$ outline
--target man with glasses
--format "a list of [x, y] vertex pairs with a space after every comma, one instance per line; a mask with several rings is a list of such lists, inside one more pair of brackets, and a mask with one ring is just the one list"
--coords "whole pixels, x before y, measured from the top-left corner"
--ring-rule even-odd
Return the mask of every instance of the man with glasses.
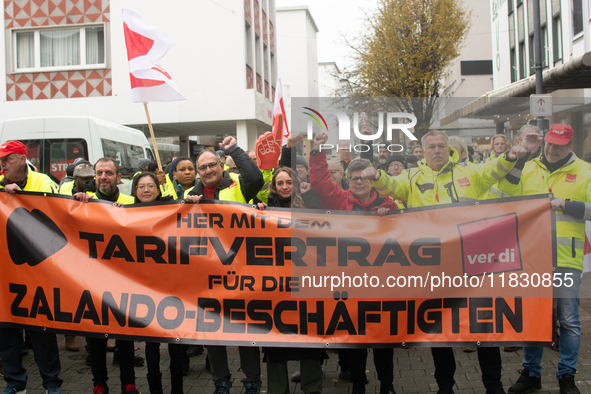
[[[372, 164], [368, 159], [354, 159], [349, 163], [346, 171], [349, 182], [349, 188], [345, 190], [331, 180], [331, 174], [325, 152], [320, 150], [321, 145], [326, 143], [328, 137], [325, 133], [316, 135], [313, 142], [314, 147], [310, 154], [310, 178], [312, 187], [316, 192], [323, 209], [354, 211], [374, 211], [396, 209], [396, 204], [390, 199], [386, 200], [378, 196], [367, 178], [362, 177], [362, 172]], [[373, 350], [374, 356], [374, 361], [380, 381], [380, 394], [395, 394], [393, 386], [393, 348], [376, 348]], [[351, 379], [353, 386], [352, 394], [361, 394], [365, 393], [366, 376], [365, 371], [367, 355], [367, 349], [347, 349], [347, 355]]]
[[[201, 195], [203, 199], [230, 201], [245, 203], [253, 199], [265, 183], [263, 176], [256, 164], [241, 148], [236, 145], [236, 140], [232, 137], [227, 137], [220, 145], [221, 149], [231, 157], [239, 170], [239, 174], [225, 172], [219, 157], [211, 150], [203, 150], [197, 158], [197, 169], [200, 179], [195, 181], [195, 186], [187, 191], [186, 200], [194, 203], [199, 201]], [[215, 394], [228, 394], [232, 385], [231, 380], [231, 373], [229, 369], [226, 347], [207, 345], [207, 349], [211, 367], [210, 371], [215, 385]], [[240, 360], [241, 368], [246, 377], [242, 379], [245, 389], [244, 394], [259, 394], [261, 383], [260, 351], [258, 347], [239, 347]]]
[[328, 161], [328, 166], [330, 173], [331, 177], [331, 181], [338, 185], [343, 191], [349, 189], [349, 183], [346, 177], [344, 177], [344, 170], [341, 161], [338, 159], [333, 159]]

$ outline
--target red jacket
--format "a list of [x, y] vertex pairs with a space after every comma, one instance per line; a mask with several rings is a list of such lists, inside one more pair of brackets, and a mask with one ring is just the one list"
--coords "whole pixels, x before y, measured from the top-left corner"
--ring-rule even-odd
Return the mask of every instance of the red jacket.
[[390, 199], [386, 200], [378, 196], [376, 191], [372, 188], [370, 200], [367, 202], [363, 202], [353, 195], [350, 189], [343, 190], [331, 180], [325, 152], [312, 151], [309, 162], [310, 169], [309, 174], [312, 187], [316, 193], [321, 203], [323, 209], [354, 211], [376, 211], [380, 208], [398, 209], [396, 203]]

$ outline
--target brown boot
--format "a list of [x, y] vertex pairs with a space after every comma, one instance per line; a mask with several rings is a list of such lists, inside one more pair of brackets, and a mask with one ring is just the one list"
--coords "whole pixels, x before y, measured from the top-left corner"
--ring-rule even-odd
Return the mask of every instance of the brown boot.
[[68, 351], [77, 352], [80, 350], [77, 342], [75, 337], [66, 337], [66, 348]]

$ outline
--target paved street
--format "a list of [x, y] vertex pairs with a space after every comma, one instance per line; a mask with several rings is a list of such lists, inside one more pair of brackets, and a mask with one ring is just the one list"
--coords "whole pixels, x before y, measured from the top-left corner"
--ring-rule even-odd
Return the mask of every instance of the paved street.
[[[435, 393], [437, 388], [433, 375], [434, 370], [431, 354], [428, 348], [406, 350], [395, 349], [395, 372], [394, 387], [398, 393]], [[63, 385], [62, 389], [64, 393], [92, 393], [92, 376], [89, 368], [85, 364], [86, 353], [83, 348], [84, 338], [77, 338], [82, 350], [78, 353], [69, 352], [65, 348], [64, 336], [59, 336], [59, 344], [61, 353]], [[576, 382], [582, 393], [591, 393], [591, 275], [586, 275], [581, 286], [581, 317], [583, 325], [583, 339]], [[485, 394], [481, 381], [476, 353], [465, 353], [459, 348], [455, 350], [457, 364], [455, 393], [460, 394]], [[191, 358], [191, 368], [189, 374], [184, 380], [185, 394], [213, 393], [213, 386], [209, 373], [205, 368], [205, 355]], [[336, 353], [329, 353], [330, 358], [324, 365], [324, 386], [323, 393], [350, 393], [351, 383], [338, 379], [338, 358]], [[555, 376], [556, 366], [559, 360], [557, 352], [546, 349], [543, 360], [543, 369], [542, 390], [536, 393], [559, 393], [558, 386]], [[521, 368], [522, 350], [512, 353], [502, 352], [503, 368], [503, 383], [506, 389], [518, 378], [517, 370]], [[45, 394], [31, 351], [25, 358], [25, 365], [29, 372], [28, 394]], [[239, 394], [242, 390], [237, 348], [228, 348], [235, 386], [230, 393]], [[112, 363], [112, 353], [108, 353], [108, 362], [111, 392], [115, 394], [119, 392], [118, 366]], [[168, 371], [168, 353], [164, 344], [161, 350], [161, 368], [166, 392], [170, 391], [170, 381]], [[379, 392], [379, 385], [370, 353], [368, 365], [368, 374], [370, 382], [367, 386], [367, 393]], [[138, 388], [144, 394], [149, 393], [146, 377], [146, 366], [135, 368]], [[144, 344], [138, 342], [136, 354], [143, 356]], [[266, 368], [263, 366], [263, 392], [266, 392]], [[298, 384], [292, 383], [292, 393], [302, 393]], [[290, 373], [298, 369], [297, 362], [289, 362]]]

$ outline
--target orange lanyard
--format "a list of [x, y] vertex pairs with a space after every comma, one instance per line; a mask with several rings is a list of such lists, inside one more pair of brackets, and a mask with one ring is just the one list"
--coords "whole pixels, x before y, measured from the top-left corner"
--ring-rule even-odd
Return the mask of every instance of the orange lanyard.
[[[553, 186], [556, 182], [557, 181], [562, 170], [562, 167], [561, 167], [557, 175], [555, 180], [553, 181], [552, 185], [549, 185], [548, 189], [550, 194], [551, 192], [552, 194], [552, 188]], [[546, 183], [550, 184], [549, 183], [550, 174], [548, 177], [548, 182]]]
[[439, 202], [438, 187], [435, 179], [435, 175], [433, 171], [433, 181], [435, 192], [435, 197], [437, 202]]

